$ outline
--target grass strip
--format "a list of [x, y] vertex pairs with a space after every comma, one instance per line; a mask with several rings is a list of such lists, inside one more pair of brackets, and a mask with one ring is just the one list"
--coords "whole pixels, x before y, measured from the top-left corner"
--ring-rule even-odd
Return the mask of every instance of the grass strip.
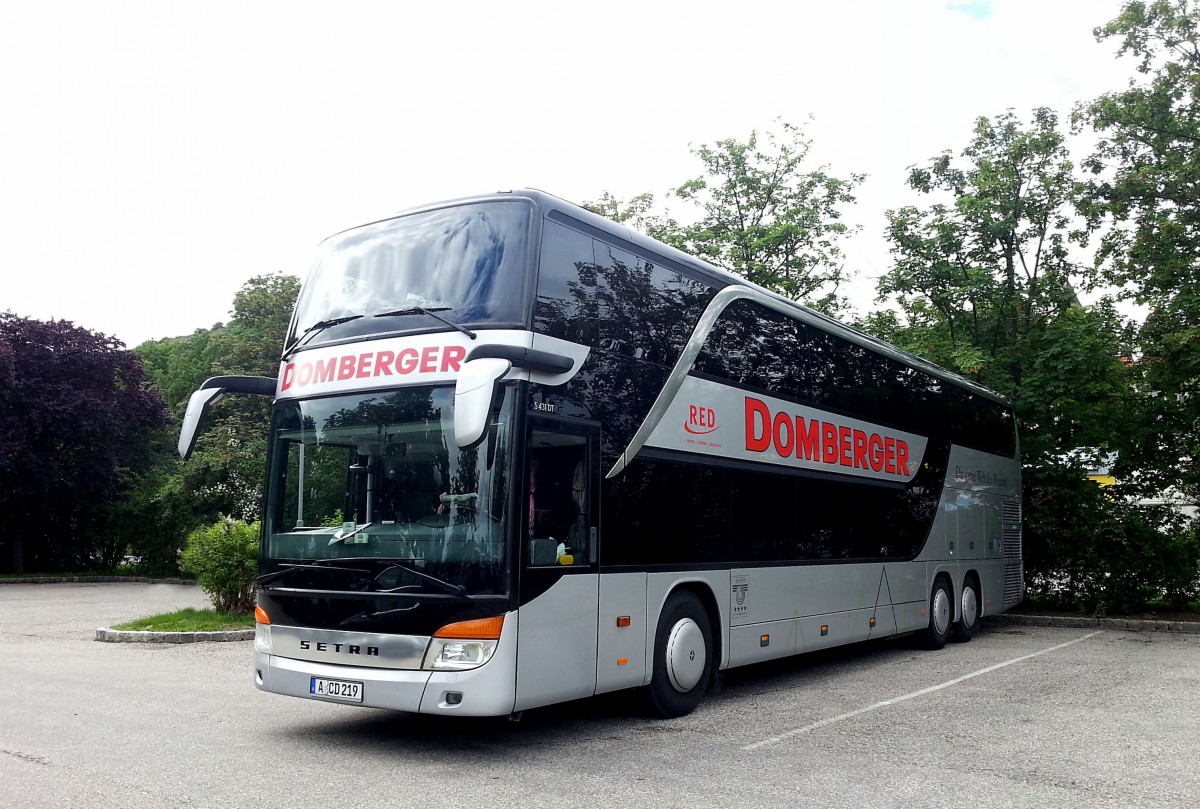
[[151, 616], [112, 626], [112, 629], [127, 631], [179, 632], [202, 632], [253, 629], [255, 623], [253, 614], [228, 613], [188, 608], [169, 613]]

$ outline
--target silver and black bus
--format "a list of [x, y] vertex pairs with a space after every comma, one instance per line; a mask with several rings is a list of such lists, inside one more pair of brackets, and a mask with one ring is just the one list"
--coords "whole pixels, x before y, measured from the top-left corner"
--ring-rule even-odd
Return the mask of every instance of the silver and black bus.
[[920, 632], [931, 647], [970, 639], [982, 615], [1001, 612], [1022, 599], [1020, 468], [1012, 407], [987, 389], [570, 203], [538, 191], [515, 191], [429, 206], [337, 234], [324, 243], [298, 298], [277, 378], [216, 377], [193, 395], [179, 445], [186, 457], [205, 407], [224, 392], [273, 395], [258, 595], [255, 682], [263, 690], [292, 696], [443, 715], [500, 715], [620, 689], [639, 689], [659, 715], [680, 716], [696, 707], [717, 670], [872, 638]]

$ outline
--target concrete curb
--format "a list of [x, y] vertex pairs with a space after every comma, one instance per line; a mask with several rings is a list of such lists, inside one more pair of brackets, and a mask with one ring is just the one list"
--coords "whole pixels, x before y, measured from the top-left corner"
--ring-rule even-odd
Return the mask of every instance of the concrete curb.
[[0, 585], [9, 584], [38, 584], [61, 583], [111, 583], [115, 582], [156, 583], [186, 585], [197, 585], [196, 580], [181, 578], [157, 578], [137, 576], [34, 576], [21, 578], [0, 578]]
[[1200, 621], [1170, 621], [1115, 618], [1095, 618], [1011, 614], [987, 616], [983, 620], [992, 624], [997, 624], [1073, 628], [1093, 628], [1145, 632], [1168, 632], [1184, 634], [1200, 634]]
[[101, 627], [96, 630], [94, 640], [102, 642], [117, 643], [168, 643], [173, 644], [207, 642], [226, 642], [254, 640], [255, 630], [242, 630], [203, 632], [173, 632], [127, 631]]

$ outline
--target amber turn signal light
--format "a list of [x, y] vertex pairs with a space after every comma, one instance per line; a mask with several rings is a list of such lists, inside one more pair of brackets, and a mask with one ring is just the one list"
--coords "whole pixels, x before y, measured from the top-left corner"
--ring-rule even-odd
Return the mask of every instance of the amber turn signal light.
[[504, 622], [504, 615], [499, 615], [487, 618], [471, 620], [449, 624], [442, 627], [434, 633], [434, 637], [443, 638], [468, 639], [499, 639]]

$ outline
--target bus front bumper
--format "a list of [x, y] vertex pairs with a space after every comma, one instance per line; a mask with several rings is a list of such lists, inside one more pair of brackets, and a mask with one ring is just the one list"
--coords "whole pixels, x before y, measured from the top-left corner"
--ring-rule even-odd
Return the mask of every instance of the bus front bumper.
[[[512, 713], [515, 700], [515, 654], [511, 644], [501, 643], [492, 659], [479, 668], [462, 671], [403, 670], [337, 665], [287, 658], [255, 651], [255, 686], [263, 691], [308, 699], [415, 713], [469, 716], [502, 716]], [[314, 678], [361, 685], [361, 701], [322, 697], [314, 694]]]

